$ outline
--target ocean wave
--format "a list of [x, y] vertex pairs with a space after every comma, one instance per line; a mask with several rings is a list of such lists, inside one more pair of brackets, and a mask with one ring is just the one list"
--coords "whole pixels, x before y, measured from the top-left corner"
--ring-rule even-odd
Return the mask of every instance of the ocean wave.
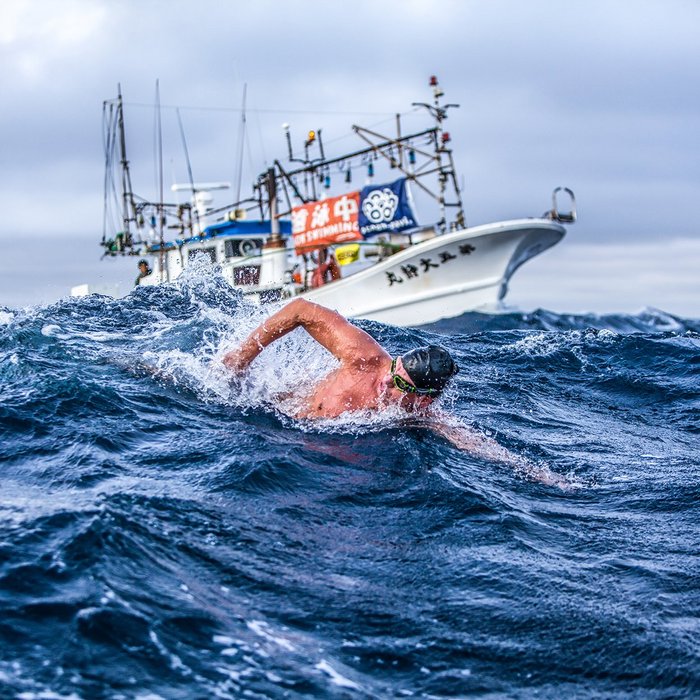
[[463, 447], [401, 411], [347, 414], [335, 421], [299, 421], [281, 395], [312, 385], [334, 367], [333, 357], [299, 331], [264, 350], [242, 384], [232, 384], [220, 359], [271, 311], [250, 305], [218, 277], [194, 268], [176, 284], [137, 289], [122, 300], [93, 296], [15, 311], [0, 310], [0, 693], [9, 697], [366, 697], [487, 695], [509, 697], [694, 697], [700, 690], [696, 555], [700, 416], [700, 322], [649, 309], [635, 315], [497, 314], [476, 313], [410, 330], [362, 320], [358, 324], [396, 354], [427, 341], [446, 345], [462, 369], [442, 401], [442, 421], [462, 435]]

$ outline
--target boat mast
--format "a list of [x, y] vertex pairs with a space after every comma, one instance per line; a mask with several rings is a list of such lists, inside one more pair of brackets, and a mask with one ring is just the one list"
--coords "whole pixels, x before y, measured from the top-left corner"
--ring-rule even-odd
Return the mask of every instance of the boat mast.
[[159, 264], [160, 282], [169, 281], [169, 276], [165, 260], [164, 221], [163, 167], [162, 144], [162, 132], [159, 81], [157, 78], [156, 83], [156, 99], [155, 112], [157, 136], [157, 152], [156, 156], [157, 160], [158, 178], [159, 196], [156, 208], [156, 212], [158, 220], [159, 242]]
[[242, 170], [244, 154], [246, 129], [246, 110], [247, 88], [247, 83], [244, 83], [241, 112], [241, 119], [239, 135], [237, 172], [236, 181], [236, 193], [235, 206], [237, 206], [240, 201], [240, 197], [242, 178]]
[[403, 170], [404, 166], [403, 146], [401, 140], [401, 116], [399, 112], [396, 115], [397, 140], [398, 146], [397, 145], [398, 154], [398, 167]]
[[268, 240], [268, 245], [274, 244], [274, 247], [279, 247], [281, 242], [284, 245], [280, 235], [280, 227], [278, 215], [277, 188], [277, 180], [274, 168], [270, 168], [267, 172], [267, 176], [266, 183], [268, 191], [268, 198], [270, 210], [270, 236]]
[[[196, 203], [196, 197], [197, 191], [195, 187], [189, 154], [183, 126], [180, 114], [179, 108], [176, 108], [176, 113], [183, 147], [185, 156], [189, 183], [192, 193], [194, 217], [198, 232], [200, 229], [200, 223], [199, 212]], [[184, 221], [181, 222], [184, 232]], [[190, 219], [190, 226], [191, 224], [191, 217]]]
[[126, 153], [126, 146], [124, 120], [123, 113], [123, 102], [121, 90], [121, 86], [118, 82], [117, 115], [120, 146], [122, 181], [122, 216], [124, 227], [124, 246], [131, 246], [133, 242], [131, 232], [131, 222], [136, 222], [135, 211], [135, 206], [129, 167], [129, 163]]
[[[258, 183], [261, 199], [266, 195], [269, 208], [270, 234], [262, 245], [261, 254], [260, 272], [257, 284], [262, 289], [268, 288], [273, 289], [279, 286], [280, 282], [284, 279], [288, 264], [286, 241], [280, 234], [280, 227], [278, 209], [277, 184], [277, 177], [275, 169], [271, 167], [260, 177]], [[261, 298], [265, 296], [264, 291]]]

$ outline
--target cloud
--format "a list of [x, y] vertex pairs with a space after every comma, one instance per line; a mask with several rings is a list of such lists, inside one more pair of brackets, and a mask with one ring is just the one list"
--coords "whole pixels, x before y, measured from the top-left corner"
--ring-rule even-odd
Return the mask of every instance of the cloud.
[[106, 34], [107, 8], [98, 2], [90, 3], [62, 0], [56, 3], [30, 2], [23, 0], [4, 0], [0, 9], [0, 45], [5, 55], [12, 57], [14, 70], [5, 77], [5, 85], [31, 87], [36, 85], [49, 86], [56, 60], [63, 62], [73, 57], [82, 57], [84, 49], [92, 45], [94, 37]]

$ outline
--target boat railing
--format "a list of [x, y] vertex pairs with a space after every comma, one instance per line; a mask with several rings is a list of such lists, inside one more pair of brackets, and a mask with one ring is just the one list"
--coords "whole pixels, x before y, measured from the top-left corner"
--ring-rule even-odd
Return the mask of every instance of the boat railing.
[[[574, 223], [577, 217], [576, 210], [576, 202], [574, 193], [569, 187], [557, 187], [553, 190], [552, 197], [552, 209], [543, 214], [543, 218], [545, 218], [562, 223]], [[562, 192], [569, 196], [570, 204], [570, 208], [568, 212], [559, 211], [558, 194]]]

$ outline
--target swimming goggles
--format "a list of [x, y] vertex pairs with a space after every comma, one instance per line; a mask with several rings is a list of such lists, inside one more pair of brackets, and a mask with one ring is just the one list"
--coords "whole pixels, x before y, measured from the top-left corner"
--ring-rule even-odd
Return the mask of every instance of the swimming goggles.
[[405, 380], [405, 379], [395, 373], [397, 358], [394, 358], [392, 362], [390, 371], [393, 382], [396, 389], [403, 393], [414, 393], [420, 395], [435, 395], [439, 394], [439, 390], [432, 388], [419, 388]]

